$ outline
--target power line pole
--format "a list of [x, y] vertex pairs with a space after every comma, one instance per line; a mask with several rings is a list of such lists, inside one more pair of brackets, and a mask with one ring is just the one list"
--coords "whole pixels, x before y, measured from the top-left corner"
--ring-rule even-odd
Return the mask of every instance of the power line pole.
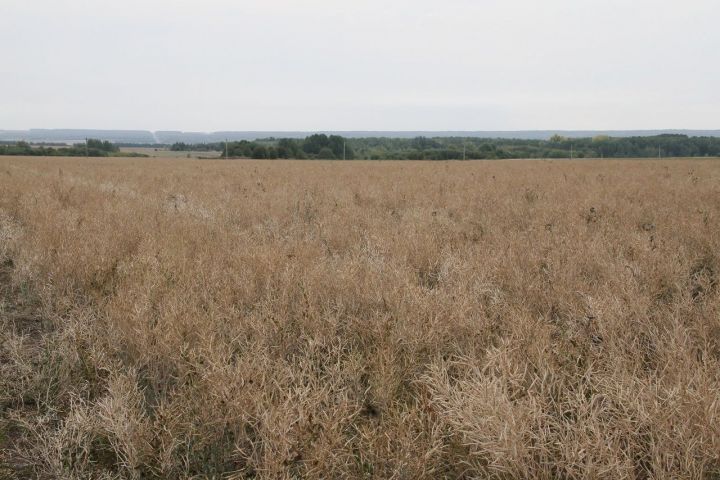
[[466, 159], [466, 146], [467, 145], [463, 144], [463, 161], [467, 160]]
[[346, 160], [346, 141], [344, 141], [343, 144], [343, 160]]
[[228, 141], [229, 140], [225, 139], [225, 157], [227, 161], [229, 155], [228, 146]]
[[86, 136], [85, 140], [85, 144], [86, 158], [89, 157], [88, 140]]
[[573, 157], [573, 146], [571, 142], [570, 147], [570, 158], [572, 161]]

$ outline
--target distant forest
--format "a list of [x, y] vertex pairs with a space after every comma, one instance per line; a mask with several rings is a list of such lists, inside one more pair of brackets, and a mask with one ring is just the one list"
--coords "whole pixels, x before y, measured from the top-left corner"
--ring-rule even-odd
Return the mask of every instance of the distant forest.
[[46, 143], [40, 144], [31, 144], [24, 141], [14, 142], [4, 142], [0, 143], [0, 155], [31, 156], [78, 156], [101, 157], [116, 156], [131, 157], [146, 157], [146, 155], [131, 153], [121, 152], [119, 147], [115, 144], [108, 141], [103, 141], [95, 139], [88, 139], [86, 143], [80, 143], [69, 146], [58, 146]]
[[489, 139], [473, 137], [439, 137], [393, 138], [381, 137], [359, 138], [345, 138], [335, 135], [315, 134], [302, 139], [274, 138], [252, 141], [245, 141], [222, 143], [210, 143], [194, 144], [176, 143], [171, 146], [172, 151], [218, 151], [231, 158], [273, 159], [277, 158], [322, 159], [391, 159], [406, 160], [499, 159], [535, 158], [617, 158], [644, 157], [695, 157], [720, 156], [720, 137], [692, 137], [676, 134], [639, 137], [620, 137], [598, 136], [590, 138], [568, 138], [557, 135], [548, 140], [498, 139]]
[[[146, 144], [154, 148], [164, 147], [179, 152], [198, 151], [217, 152], [229, 158], [275, 159], [282, 158], [311, 159], [341, 159], [440, 160], [545, 158], [621, 158], [644, 157], [720, 157], [720, 137], [664, 134], [654, 136], [614, 137], [603, 135], [585, 138], [571, 138], [555, 135], [548, 140], [465, 137], [435, 137], [395, 138], [383, 137], [347, 138], [337, 135], [315, 134], [302, 139], [286, 138], [269, 138], [251, 141], [247, 140], [229, 142], [199, 143], [175, 143], [171, 145]], [[119, 146], [127, 146], [89, 138], [87, 144], [81, 143], [66, 147], [61, 147], [45, 144], [30, 144], [26, 142], [0, 142], [0, 155], [55, 156], [147, 156], [142, 154], [121, 152]]]

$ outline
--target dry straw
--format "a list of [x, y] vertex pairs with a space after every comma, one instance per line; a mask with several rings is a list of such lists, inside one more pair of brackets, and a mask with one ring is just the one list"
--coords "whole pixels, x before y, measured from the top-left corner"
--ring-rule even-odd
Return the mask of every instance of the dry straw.
[[333, 162], [0, 158], [1, 376], [3, 470], [0, 474], [49, 478], [540, 478], [720, 478], [720, 229], [720, 164], [715, 161], [673, 161]]

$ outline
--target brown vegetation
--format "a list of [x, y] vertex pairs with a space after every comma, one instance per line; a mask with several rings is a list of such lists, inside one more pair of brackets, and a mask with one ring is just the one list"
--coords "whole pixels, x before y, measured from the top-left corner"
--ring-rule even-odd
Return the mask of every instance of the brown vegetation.
[[720, 163], [714, 160], [684, 161], [330, 162], [0, 158], [1, 370], [3, 473], [54, 478], [167, 478], [190, 477], [277, 478], [720, 478]]

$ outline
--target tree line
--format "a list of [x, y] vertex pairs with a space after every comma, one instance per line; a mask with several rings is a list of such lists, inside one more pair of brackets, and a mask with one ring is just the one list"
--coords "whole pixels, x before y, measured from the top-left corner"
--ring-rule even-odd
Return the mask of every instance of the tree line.
[[94, 139], [89, 139], [84, 143], [77, 143], [70, 146], [59, 147], [46, 144], [37, 144], [33, 145], [25, 141], [11, 142], [3, 142], [0, 146], [0, 155], [31, 156], [82, 156], [97, 157], [120, 156], [147, 156], [140, 154], [132, 154], [120, 152], [119, 146], [111, 142]]
[[179, 142], [174, 144], [169, 148], [174, 151], [218, 151], [224, 156], [236, 158], [271, 159], [285, 158], [302, 159], [351, 159], [356, 158], [350, 140], [336, 135], [315, 134], [302, 139], [278, 138], [269, 138], [255, 141], [241, 140], [242, 141], [190, 144]]
[[[337, 135], [313, 134], [303, 139], [279, 138], [269, 138], [258, 140], [191, 144], [187, 143], [176, 143], [170, 146], [171, 150], [180, 152], [193, 151], [217, 152], [229, 158], [280, 159], [366, 159], [433, 160], [543, 158], [596, 158], [660, 157], [720, 157], [720, 137], [694, 137], [678, 134], [666, 134], [654, 136], [621, 137], [597, 136], [590, 138], [569, 138], [556, 135], [547, 140], [503, 139], [492, 139], [473, 137], [431, 137], [399, 138], [379, 137], [347, 138]], [[0, 143], [0, 155], [53, 156], [143, 156], [147, 155], [120, 152], [118, 145], [95, 139], [88, 139], [87, 144], [81, 143], [66, 147], [32, 144], [23, 141]]]
[[216, 151], [230, 158], [276, 159], [281, 158], [312, 159], [373, 159], [426, 160], [496, 159], [541, 158], [614, 158], [645, 157], [693, 157], [720, 156], [720, 137], [690, 137], [686, 135], [673, 134], [639, 137], [618, 137], [598, 136], [590, 138], [568, 138], [556, 135], [547, 140], [503, 139], [492, 139], [473, 137], [438, 137], [392, 138], [385, 137], [345, 138], [335, 135], [315, 134], [302, 139], [270, 138], [253, 141], [195, 144], [175, 143], [170, 149], [178, 151]]

